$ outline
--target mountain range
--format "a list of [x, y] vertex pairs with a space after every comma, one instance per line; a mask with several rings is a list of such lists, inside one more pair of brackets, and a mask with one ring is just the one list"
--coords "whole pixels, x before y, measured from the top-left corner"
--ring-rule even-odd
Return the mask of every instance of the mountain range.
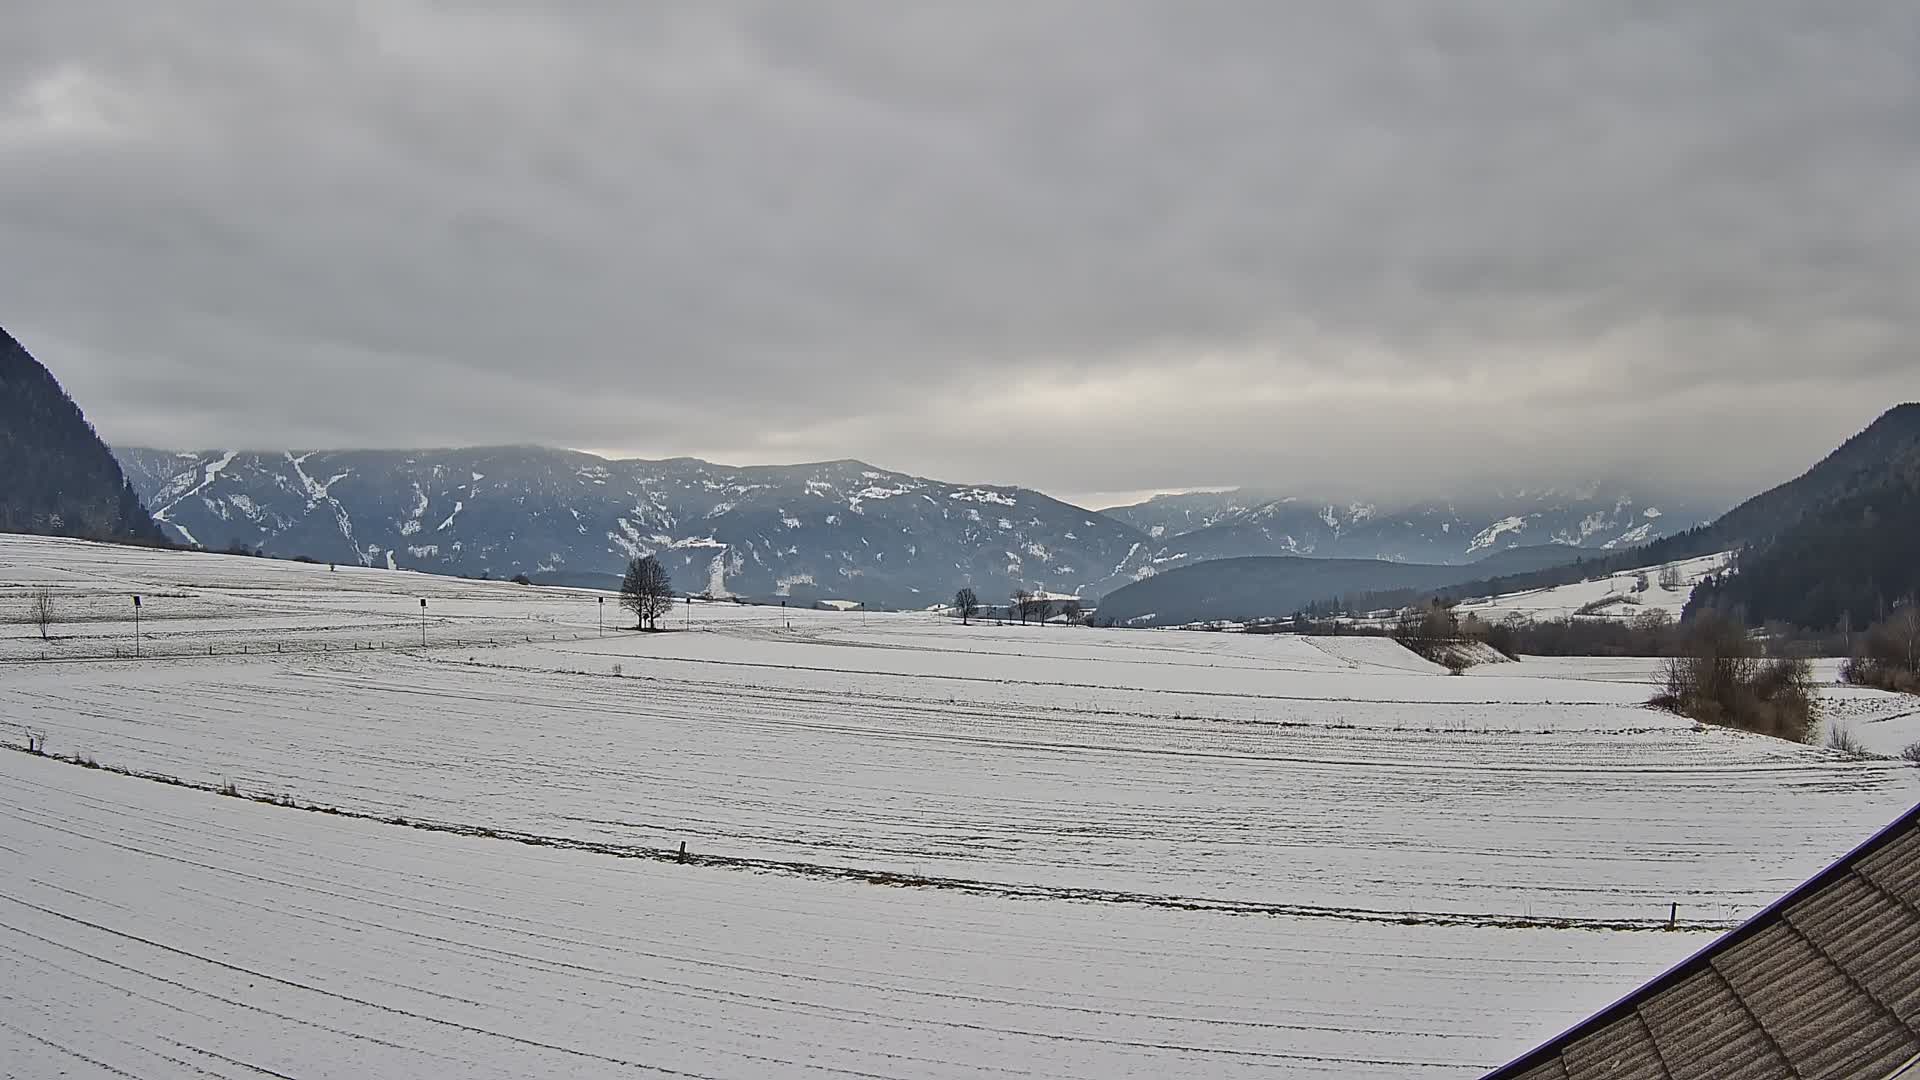
[[531, 446], [415, 451], [173, 451], [123, 447], [117, 452], [134, 485], [168, 533], [183, 543], [476, 576], [522, 575], [553, 583], [611, 585], [630, 556], [660, 556], [681, 590], [759, 598], [852, 598], [884, 606], [925, 607], [943, 602], [962, 584], [992, 598], [1022, 587], [1096, 598], [1116, 588], [1198, 560], [1278, 553], [1382, 560], [1463, 563], [1514, 547], [1547, 544], [1602, 550], [1693, 526], [1706, 517], [1697, 506], [1652, 507], [1616, 492], [1522, 493], [1461, 506], [1436, 502], [1401, 508], [1235, 492], [1165, 497], [1097, 513], [1021, 487], [947, 483], [847, 461], [785, 466], [725, 466], [693, 459], [611, 460], [577, 452]]
[[1474, 597], [1558, 586], [1611, 573], [1725, 551], [1737, 551], [1733, 570], [1695, 588], [1689, 612], [1705, 606], [1737, 610], [1753, 625], [1774, 619], [1814, 629], [1864, 625], [1920, 594], [1920, 566], [1913, 537], [1920, 532], [1920, 404], [1904, 404], [1891, 409], [1799, 476], [1746, 500], [1710, 522], [1633, 545], [1614, 543], [1528, 567], [1520, 557], [1539, 548], [1508, 549], [1471, 567], [1387, 566], [1281, 557], [1231, 558], [1198, 563], [1113, 591], [1101, 600], [1101, 618], [1132, 625], [1282, 618], [1315, 601], [1340, 601], [1354, 611], [1401, 606], [1425, 595]]
[[1435, 500], [1396, 504], [1316, 499], [1240, 489], [1226, 492], [1167, 495], [1103, 512], [1144, 532], [1155, 549], [1154, 564], [1163, 570], [1202, 560], [1260, 555], [1283, 555], [1456, 564], [1468, 563], [1509, 548], [1552, 544], [1606, 550], [1628, 548], [1708, 521], [1722, 508], [1694, 501], [1643, 503], [1631, 493], [1594, 486], [1571, 490], [1524, 490], [1467, 500]]

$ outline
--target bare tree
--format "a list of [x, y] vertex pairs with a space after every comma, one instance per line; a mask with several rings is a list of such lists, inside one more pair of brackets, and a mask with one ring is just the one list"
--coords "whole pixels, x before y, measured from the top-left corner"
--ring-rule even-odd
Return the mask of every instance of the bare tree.
[[1659, 586], [1666, 591], [1676, 591], [1682, 587], [1683, 583], [1681, 572], [1677, 566], [1667, 565], [1661, 569], [1658, 580]]
[[968, 624], [971, 618], [978, 614], [980, 606], [976, 593], [971, 587], [962, 587], [956, 593], [953, 600], [953, 606], [955, 613], [961, 617], [964, 625]]
[[674, 600], [670, 576], [662, 564], [651, 554], [630, 561], [621, 589], [621, 606], [634, 613], [637, 621], [636, 629], [657, 629], [659, 617], [669, 612]]
[[43, 641], [50, 640], [50, 630], [55, 620], [55, 610], [51, 590], [46, 587], [41, 587], [32, 594], [29, 607], [29, 619], [38, 629]]
[[1909, 596], [1903, 605], [1888, 619], [1888, 631], [1897, 654], [1909, 672], [1920, 672], [1920, 605], [1913, 596]]
[[1022, 588], [1015, 591], [1012, 597], [1012, 608], [1024, 626], [1033, 603], [1033, 595], [1027, 590]]
[[1030, 618], [1044, 625], [1056, 611], [1057, 601], [1051, 599], [1042, 593], [1030, 593], [1023, 591], [1015, 595], [1020, 611], [1020, 618], [1024, 625]]

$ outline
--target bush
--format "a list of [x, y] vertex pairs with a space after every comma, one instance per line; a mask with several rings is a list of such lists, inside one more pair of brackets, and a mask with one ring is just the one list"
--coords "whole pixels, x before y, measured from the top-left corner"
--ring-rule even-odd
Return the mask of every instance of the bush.
[[1867, 656], [1856, 655], [1843, 662], [1840, 673], [1842, 680], [1852, 684], [1876, 688], [1893, 692], [1920, 693], [1920, 673], [1906, 671], [1896, 665], [1888, 664]]
[[1847, 682], [1898, 692], [1920, 693], [1920, 607], [1910, 602], [1889, 617], [1873, 625], [1861, 638], [1853, 654], [1842, 667], [1841, 676]]
[[1920, 767], [1920, 742], [1915, 742], [1905, 747], [1900, 755], [1902, 759]]
[[1812, 738], [1818, 717], [1818, 702], [1810, 664], [1800, 658], [1763, 659], [1741, 622], [1715, 612], [1705, 612], [1683, 628], [1683, 652], [1666, 664], [1664, 692], [1653, 699], [1651, 704], [1705, 723], [1730, 727], [1804, 743]]
[[1868, 750], [1848, 728], [1834, 727], [1828, 731], [1825, 742], [1827, 748], [1837, 751], [1852, 757], [1861, 758], [1871, 756]]
[[526, 573], [516, 573], [511, 579], [511, 583], [519, 585], [532, 585], [532, 581]]

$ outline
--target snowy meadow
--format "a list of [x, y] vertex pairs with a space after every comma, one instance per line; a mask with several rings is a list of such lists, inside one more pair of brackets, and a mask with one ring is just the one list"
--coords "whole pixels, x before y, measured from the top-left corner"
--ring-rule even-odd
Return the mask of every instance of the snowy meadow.
[[[668, 634], [632, 634], [613, 600], [591, 592], [0, 536], [0, 742], [0, 921], [0, 1059], [19, 1075], [921, 1077], [1476, 1076], [1616, 998], [1747, 917], [1920, 799], [1920, 769], [1696, 725], [1644, 708], [1654, 669], [1635, 661], [1546, 660], [1484, 666], [1459, 679], [1384, 640], [955, 623], [936, 615], [833, 612], [703, 603], [676, 608]], [[1833, 686], [1828, 706], [1876, 747], [1920, 738], [1909, 698]], [[55, 610], [45, 634], [25, 613], [42, 588]]]

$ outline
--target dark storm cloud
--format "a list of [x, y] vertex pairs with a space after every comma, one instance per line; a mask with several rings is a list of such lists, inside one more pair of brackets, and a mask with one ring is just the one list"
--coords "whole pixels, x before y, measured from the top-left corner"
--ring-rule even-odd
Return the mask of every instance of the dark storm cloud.
[[511, 5], [27, 2], [0, 34], [0, 319], [60, 374], [110, 439], [161, 445], [410, 445], [518, 441], [748, 462], [850, 456], [957, 479], [1024, 482], [1068, 493], [1240, 482], [1339, 493], [1605, 476], [1728, 496], [1786, 476], [1899, 398], [1920, 395], [1914, 350], [1920, 218], [1920, 17], [1909, 3], [1509, 4], [1217, 3]]

